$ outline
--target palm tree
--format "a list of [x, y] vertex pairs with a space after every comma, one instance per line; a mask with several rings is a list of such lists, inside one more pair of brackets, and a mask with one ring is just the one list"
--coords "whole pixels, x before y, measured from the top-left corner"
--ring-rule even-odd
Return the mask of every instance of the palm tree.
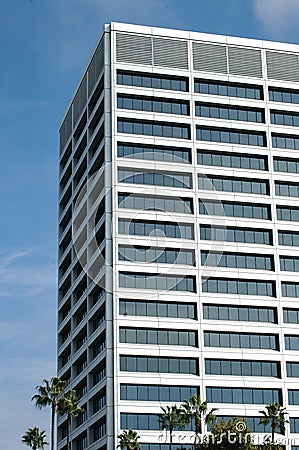
[[282, 407], [278, 402], [274, 402], [276, 403], [269, 404], [265, 406], [265, 410], [259, 412], [264, 416], [260, 419], [259, 424], [267, 425], [270, 424], [271, 426], [271, 443], [274, 443], [274, 439], [276, 430], [279, 426], [283, 433], [285, 424], [290, 422], [284, 417], [288, 414], [285, 407]]
[[190, 397], [189, 401], [185, 401], [182, 406], [188, 422], [194, 420], [195, 428], [194, 448], [199, 436], [201, 429], [201, 425], [203, 421], [206, 425], [216, 420], [216, 415], [214, 414], [217, 410], [216, 408], [212, 408], [209, 412], [208, 409], [208, 400], [201, 402], [200, 396], [194, 394]]
[[33, 427], [35, 428], [29, 428], [26, 432], [22, 437], [22, 442], [26, 445], [30, 447], [34, 450], [44, 450], [44, 446], [49, 444], [45, 440], [46, 436], [45, 431], [40, 431], [38, 427]]
[[176, 404], [169, 407], [168, 405], [166, 408], [161, 408], [162, 412], [159, 416], [159, 422], [162, 430], [169, 430], [170, 437], [169, 450], [172, 450], [173, 431], [177, 428], [185, 428], [186, 422], [186, 418], [181, 408], [179, 408]]
[[67, 449], [70, 450], [71, 448], [70, 436], [71, 432], [71, 419], [77, 417], [85, 411], [78, 403], [79, 399], [77, 397], [75, 390], [70, 390], [60, 398], [57, 409], [58, 413], [62, 415], [67, 414]]
[[36, 387], [38, 394], [34, 395], [31, 400], [35, 402], [36, 407], [40, 409], [47, 406], [51, 406], [51, 450], [54, 450], [55, 428], [55, 416], [57, 408], [58, 403], [60, 399], [63, 395], [68, 382], [62, 380], [58, 377], [52, 377], [50, 381], [45, 379], [43, 381], [44, 385], [41, 385]]
[[137, 432], [130, 429], [128, 431], [124, 430], [121, 434], [118, 435], [119, 443], [118, 447], [122, 449], [133, 450], [140, 450], [140, 445], [138, 441], [140, 437], [137, 433]]

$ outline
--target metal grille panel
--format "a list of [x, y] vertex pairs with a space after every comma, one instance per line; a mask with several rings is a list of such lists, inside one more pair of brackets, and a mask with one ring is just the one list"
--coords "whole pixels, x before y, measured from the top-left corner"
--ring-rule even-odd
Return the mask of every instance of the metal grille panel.
[[217, 45], [198, 42], [193, 42], [193, 66], [194, 70], [227, 74], [228, 72], [227, 67], [227, 63], [226, 46], [222, 45]]
[[149, 36], [143, 36], [134, 34], [118, 33], [116, 35], [116, 60], [119, 62], [125, 62], [135, 64], [139, 64], [152, 65], [152, 38]]
[[245, 48], [242, 47], [228, 46], [228, 51], [229, 73], [232, 75], [238, 75], [252, 77], [262, 78], [263, 74], [262, 68], [262, 64], [261, 51], [257, 49]]
[[299, 82], [299, 65], [298, 54], [284, 53], [280, 52], [268, 51], [266, 52], [267, 66], [267, 72], [268, 78], [276, 80], [288, 81], [295, 82]]
[[174, 39], [169, 39], [157, 38], [153, 37], [153, 47], [154, 65], [172, 68], [185, 69], [189, 69], [188, 60], [188, 46], [187, 41]]

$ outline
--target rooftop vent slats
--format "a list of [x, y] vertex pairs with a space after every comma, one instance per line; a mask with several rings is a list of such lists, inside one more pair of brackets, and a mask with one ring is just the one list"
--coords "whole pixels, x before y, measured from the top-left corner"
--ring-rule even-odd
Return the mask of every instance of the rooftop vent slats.
[[154, 66], [160, 66], [173, 68], [184, 69], [188, 69], [188, 48], [187, 41], [183, 40], [159, 38], [153, 37], [153, 48]]
[[116, 33], [116, 58], [118, 62], [125, 62], [135, 64], [139, 64], [152, 65], [152, 36], [145, 36], [134, 34], [120, 33]]
[[88, 94], [90, 95], [94, 88], [102, 71], [104, 64], [104, 39], [102, 39], [97, 48], [89, 66], [88, 71]]
[[298, 54], [284, 53], [280, 52], [268, 51], [266, 53], [267, 66], [267, 70], [268, 78], [276, 80], [288, 81], [293, 82], [299, 82], [299, 65]]
[[62, 151], [71, 135], [72, 131], [72, 107], [71, 105], [61, 126], [60, 131], [60, 151]]
[[194, 70], [202, 71], [207, 72], [219, 73], [228, 74], [227, 61], [226, 45], [216, 45], [208, 43], [197, 42], [193, 42], [193, 66]]
[[73, 124], [74, 126], [77, 122], [86, 105], [87, 99], [87, 75], [86, 73], [81, 83], [74, 99], [73, 106]]
[[245, 48], [242, 47], [228, 46], [228, 56], [229, 70], [229, 74], [234, 75], [248, 76], [253, 77], [262, 78], [263, 74], [262, 68], [262, 64], [261, 51], [257, 49]]

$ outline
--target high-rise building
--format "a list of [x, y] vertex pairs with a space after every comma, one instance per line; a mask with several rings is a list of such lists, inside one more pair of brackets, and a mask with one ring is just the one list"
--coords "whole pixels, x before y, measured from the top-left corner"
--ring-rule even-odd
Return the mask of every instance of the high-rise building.
[[[267, 403], [280, 402], [289, 411], [290, 423], [286, 425], [286, 438], [294, 438], [299, 431], [299, 200], [299, 47], [295, 45], [166, 29], [113, 23], [106, 26], [63, 120], [60, 131], [59, 286], [58, 321], [58, 373], [76, 391], [85, 410], [72, 424], [72, 450], [113, 450], [118, 444], [117, 436], [122, 430], [137, 429], [144, 450], [166, 450], [165, 433], [160, 432], [157, 419], [161, 406], [179, 404], [195, 392], [217, 409], [220, 417], [245, 417], [252, 431], [265, 433], [259, 422], [259, 412]], [[58, 450], [66, 450], [66, 417], [58, 420]], [[191, 433], [174, 432], [174, 442], [189, 450]]]

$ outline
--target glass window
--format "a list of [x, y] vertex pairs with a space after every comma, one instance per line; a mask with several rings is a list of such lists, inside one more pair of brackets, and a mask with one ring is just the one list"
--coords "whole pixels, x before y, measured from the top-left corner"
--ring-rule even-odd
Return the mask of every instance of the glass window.
[[[266, 146], [266, 136], [264, 132], [253, 132], [242, 130], [238, 130], [218, 128], [212, 128], [197, 126], [196, 129], [196, 139], [200, 141], [210, 141], [237, 144], [255, 146]], [[299, 146], [299, 137], [298, 139], [298, 148]]]
[[233, 83], [220, 81], [202, 80], [196, 79], [194, 85], [195, 93], [199, 93], [213, 95], [230, 96], [243, 98], [247, 98], [259, 100], [263, 100], [263, 90], [262, 86], [258, 86], [254, 85]]
[[144, 73], [137, 73], [130, 71], [117, 71], [117, 84], [124, 85], [158, 89], [173, 90], [187, 92], [188, 90], [188, 79], [181, 77], [174, 77], [167, 75], [159, 75]]
[[[260, 376], [273, 377], [280, 378], [280, 366], [279, 362], [273, 362], [269, 361], [265, 362], [260, 361], [238, 360], [229, 360], [205, 359], [205, 368], [206, 374], [218, 375], [222, 375], [247, 376]], [[299, 375], [299, 362], [298, 364], [298, 377]]]
[[189, 115], [189, 102], [181, 100], [151, 97], [142, 97], [126, 94], [118, 94], [117, 99], [117, 107], [120, 109], [125, 109], [145, 111], [168, 114]]
[[118, 157], [124, 157], [137, 159], [154, 160], [170, 162], [179, 163], [183, 163], [183, 164], [191, 162], [191, 150], [186, 148], [176, 148], [160, 146], [144, 146], [136, 144], [126, 144], [118, 143], [117, 147], [118, 153]]
[[203, 292], [217, 293], [246, 295], [267, 296], [274, 297], [276, 296], [275, 283], [271, 282], [252, 280], [229, 279], [219, 278], [212, 278], [205, 279], [203, 276], [202, 281], [202, 288]]
[[230, 167], [246, 169], [262, 170], [263, 171], [268, 170], [268, 164], [267, 157], [252, 155], [242, 154], [227, 152], [221, 152], [202, 150], [197, 150], [197, 164], [202, 165], [206, 165], [223, 167]]
[[197, 102], [195, 104], [195, 116], [214, 118], [218, 119], [233, 120], [242, 121], [257, 122], [261, 123], [264, 122], [264, 110], [261, 109], [249, 108], [238, 106], [226, 106], [218, 104], [214, 104]]

